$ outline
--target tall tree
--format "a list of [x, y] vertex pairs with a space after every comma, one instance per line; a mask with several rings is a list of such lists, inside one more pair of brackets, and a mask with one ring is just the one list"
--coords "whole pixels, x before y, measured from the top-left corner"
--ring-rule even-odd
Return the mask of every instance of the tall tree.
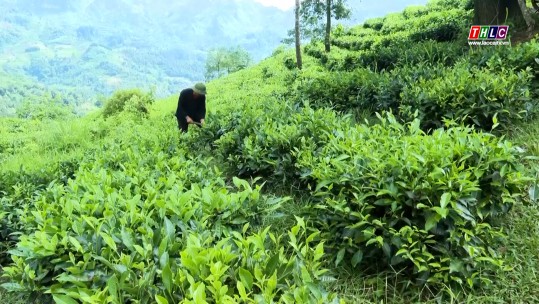
[[497, 1], [487, 0], [474, 0], [475, 18], [474, 22], [479, 25], [493, 25], [502, 24], [509, 20], [517, 27], [524, 26], [531, 30], [534, 26], [534, 21], [530, 14], [526, 5], [526, 0], [501, 0]]
[[317, 40], [324, 40], [325, 49], [328, 53], [330, 51], [331, 31], [333, 18], [337, 20], [345, 19], [350, 17], [351, 13], [350, 9], [346, 5], [346, 0], [303, 0], [301, 11], [302, 23], [304, 26], [304, 32], [307, 37]]
[[297, 65], [298, 69], [302, 69], [301, 45], [300, 36], [300, 0], [295, 0], [295, 39], [296, 53]]
[[330, 52], [331, 44], [330, 46], [331, 24], [331, 8], [332, 0], [327, 0], [326, 11], [326, 25], [325, 44], [325, 48], [326, 52]]

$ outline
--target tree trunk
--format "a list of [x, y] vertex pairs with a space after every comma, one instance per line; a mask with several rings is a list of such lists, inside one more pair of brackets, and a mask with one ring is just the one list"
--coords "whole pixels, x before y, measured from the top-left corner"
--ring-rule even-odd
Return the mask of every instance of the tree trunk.
[[528, 9], [526, 4], [526, 0], [518, 0], [518, 6], [520, 9], [521, 14], [522, 12], [523, 18], [529, 31], [530, 30], [531, 32], [535, 26], [535, 21], [532, 17], [529, 10]]
[[331, 11], [332, 1], [330, 0], [326, 0], [326, 24], [325, 43], [325, 50], [326, 52], [330, 52], [331, 45], [330, 45], [331, 25]]
[[499, 20], [504, 20], [505, 12], [504, 9], [502, 13], [502, 5], [500, 0], [496, 1], [488, 0], [475, 0], [474, 5], [474, 23], [477, 25], [488, 25], [495, 24], [493, 25], [501, 24]]
[[295, 3], [296, 8], [295, 9], [295, 37], [296, 51], [297, 65], [298, 69], [302, 70], [301, 46], [300, 37], [300, 0], [296, 0]]
[[526, 0], [474, 0], [474, 6], [475, 14], [474, 23], [477, 25], [503, 25], [509, 20], [517, 27], [528, 27], [528, 29], [533, 28], [533, 19], [530, 15], [526, 6]]

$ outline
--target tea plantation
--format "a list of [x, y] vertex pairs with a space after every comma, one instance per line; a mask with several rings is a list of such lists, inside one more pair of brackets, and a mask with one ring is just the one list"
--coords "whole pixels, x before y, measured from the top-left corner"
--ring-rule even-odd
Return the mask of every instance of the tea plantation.
[[101, 110], [81, 118], [58, 116], [58, 107], [39, 107], [26, 118], [0, 118], [0, 298], [6, 303], [456, 303], [529, 303], [539, 301], [538, 154], [539, 43], [536, 39], [507, 47], [469, 47], [466, 40], [473, 15], [468, 1], [436, 0], [423, 7], [415, 7], [347, 29], [336, 28], [331, 53], [326, 53], [322, 44], [314, 43], [304, 46], [304, 69], [295, 69], [295, 52], [281, 49], [259, 64], [208, 83], [208, 124], [180, 135], [174, 115], [178, 96], [156, 101], [151, 94], [136, 89], [114, 93]]

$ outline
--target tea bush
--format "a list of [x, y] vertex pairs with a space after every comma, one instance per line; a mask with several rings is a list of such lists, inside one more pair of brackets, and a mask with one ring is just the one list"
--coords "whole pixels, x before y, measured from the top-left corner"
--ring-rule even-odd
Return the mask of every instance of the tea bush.
[[299, 89], [299, 97], [308, 100], [312, 106], [319, 108], [332, 106], [337, 111], [347, 112], [355, 108], [365, 109], [372, 112], [393, 110], [396, 114], [400, 106], [401, 94], [405, 88], [417, 82], [443, 76], [446, 71], [444, 64], [419, 63], [398, 67], [388, 72], [376, 73], [367, 69], [358, 69], [352, 72], [309, 72], [302, 75], [303, 84]]
[[292, 151], [306, 149], [315, 149], [324, 144], [328, 133], [338, 130], [347, 120], [337, 116], [333, 112], [322, 110], [314, 110], [307, 106], [300, 108], [284, 104], [280, 105], [272, 104], [254, 108], [228, 120], [228, 125], [233, 125], [226, 134], [216, 141], [217, 152], [228, 164], [230, 174], [242, 176], [258, 176], [270, 181], [293, 182], [297, 176], [295, 174], [295, 159]]
[[[532, 100], [535, 93], [532, 69], [517, 71], [505, 68], [496, 70], [473, 68], [461, 58], [463, 50], [459, 45], [448, 49], [449, 56], [443, 56], [442, 47], [430, 47], [425, 44], [403, 54], [401, 65], [394, 67], [391, 71], [376, 72], [366, 69], [356, 69], [350, 72], [337, 71], [332, 73], [321, 71], [309, 71], [302, 74], [302, 85], [298, 89], [298, 98], [306, 99], [316, 108], [332, 106], [337, 111], [345, 112], [358, 108], [374, 112], [391, 110], [401, 119], [411, 121], [417, 111], [424, 130], [443, 126], [445, 119], [459, 120], [467, 124], [472, 124], [484, 130], [490, 131], [494, 124], [492, 119], [496, 116], [501, 126], [509, 126], [519, 120], [531, 118], [537, 110]], [[376, 55], [378, 61], [383, 56], [383, 52]], [[389, 60], [394, 61], [394, 55], [388, 55]], [[432, 63], [426, 63], [428, 59], [433, 59]], [[369, 57], [362, 57], [363, 62]]]
[[[425, 8], [411, 8], [400, 14], [369, 20], [362, 27], [335, 30], [332, 53], [326, 53], [320, 41], [305, 46], [304, 69], [296, 70], [293, 50], [279, 50], [258, 65], [207, 83], [211, 95], [206, 126], [179, 135], [173, 113], [178, 97], [154, 104], [152, 94], [134, 90], [117, 92], [99, 115], [49, 129], [35, 120], [0, 121], [0, 260], [4, 288], [29, 294], [51, 294], [51, 300], [61, 303], [204, 303], [337, 303], [335, 295], [325, 291], [325, 282], [335, 280], [326, 268], [358, 266], [359, 285], [370, 283], [361, 280], [376, 271], [376, 280], [382, 280], [388, 273], [407, 288], [414, 282], [454, 292], [452, 284], [487, 288], [498, 271], [519, 258], [505, 258], [498, 245], [507, 243], [498, 223], [527, 190], [518, 148], [503, 140], [465, 127], [431, 130], [441, 126], [455, 126], [443, 119], [459, 120], [490, 131], [493, 123], [504, 126], [535, 113], [533, 89], [537, 54], [536, 42], [497, 50], [486, 48], [468, 55], [467, 47], [454, 41], [465, 28], [470, 1], [442, 0], [432, 2]], [[370, 114], [387, 110], [394, 112], [373, 126], [355, 125], [346, 113], [356, 110]], [[395, 286], [387, 282], [371, 294], [387, 293]], [[347, 293], [362, 293], [349, 286]], [[396, 120], [414, 121], [401, 126]], [[30, 168], [16, 169], [27, 162]], [[283, 194], [302, 197], [293, 200]]]
[[449, 8], [458, 8], [467, 11], [472, 10], [474, 7], [474, 1], [472, 0], [432, 0], [428, 2], [426, 6], [429, 10], [434, 11], [441, 11], [446, 10]]
[[420, 129], [418, 120], [406, 125], [400, 125], [391, 114], [381, 120], [380, 124], [369, 127], [360, 125], [338, 133], [331, 134], [329, 140], [321, 149], [296, 151], [297, 168], [313, 190], [312, 194], [318, 201], [317, 205], [307, 207], [311, 220], [316, 222], [328, 241], [327, 246], [333, 250], [337, 264], [343, 261], [354, 266], [384, 264], [406, 272], [420, 282], [440, 287], [444, 284], [458, 283], [473, 286], [490, 282], [496, 270], [504, 267], [503, 260], [496, 248], [496, 240], [505, 236], [495, 225], [497, 218], [507, 213], [521, 195], [527, 180], [522, 174], [518, 149], [506, 141], [462, 127], [444, 130], [440, 129], [427, 136]]
[[471, 52], [467, 57], [468, 60], [466, 62], [469, 66], [473, 66], [483, 68], [487, 68], [492, 71], [499, 71], [509, 66], [518, 71], [525, 70], [531, 67], [536, 80], [539, 74], [539, 69], [532, 67], [537, 67], [536, 57], [538, 59], [539, 49], [539, 43], [536, 38], [531, 40], [508, 48], [497, 49], [493, 50], [488, 48], [484, 50]]
[[413, 5], [405, 8], [402, 12], [402, 16], [406, 19], [411, 19], [423, 16], [427, 14], [432, 10], [426, 6], [417, 6]]
[[484, 130], [490, 130], [494, 124], [493, 119], [495, 115], [502, 126], [507, 126], [514, 122], [533, 115], [535, 111], [530, 99], [531, 74], [529, 69], [525, 71], [515, 72], [509, 69], [503, 69], [499, 72], [493, 72], [483, 69], [470, 69], [460, 66], [448, 70], [440, 78], [425, 79], [406, 87], [401, 94], [400, 115], [405, 119], [412, 120], [415, 111], [419, 111], [419, 117], [422, 121], [423, 129], [442, 127], [444, 118], [460, 120], [467, 124], [472, 124]]
[[132, 89], [130, 90], [121, 90], [114, 93], [112, 97], [107, 100], [103, 108], [103, 116], [107, 118], [125, 111], [125, 112], [134, 114], [138, 116], [143, 117], [147, 116], [149, 112], [149, 106], [155, 101], [152, 92], [145, 93], [138, 89]]
[[[323, 291], [320, 281], [327, 271], [320, 266], [324, 251], [317, 232], [308, 232], [302, 220], [298, 218], [298, 224], [290, 229], [287, 237], [270, 233], [268, 228], [259, 228], [287, 198], [261, 196], [260, 186], [253, 188], [245, 181], [234, 178], [232, 187], [226, 185], [217, 168], [211, 168], [205, 160], [185, 158], [180, 150], [176, 156], [170, 157], [163, 153], [145, 154], [137, 144], [132, 142], [132, 147], [126, 148], [120, 144], [110, 144], [101, 156], [95, 155], [82, 163], [75, 179], [70, 180], [68, 185], [53, 184], [33, 199], [33, 211], [19, 216], [27, 231], [9, 252], [13, 261], [13, 265], [4, 268], [4, 275], [12, 282], [1, 285], [8, 290], [50, 292], [56, 301], [98, 303], [106, 301], [120, 302], [197, 303], [208, 298], [215, 302], [260, 301], [327, 303], [333, 301], [335, 297]], [[257, 231], [247, 232], [250, 225]], [[109, 162], [118, 162], [113, 167]], [[283, 245], [289, 242], [291, 247]]]
[[402, 38], [403, 42], [399, 43], [385, 39], [381, 40], [374, 37], [370, 37], [363, 39], [359, 39], [356, 37], [346, 36], [335, 40], [335, 46], [329, 54], [325, 52], [322, 44], [317, 43], [306, 46], [306, 53], [319, 59], [322, 64], [330, 71], [351, 71], [362, 68], [367, 68], [376, 71], [391, 70], [399, 66], [427, 63], [434, 64], [441, 63], [447, 66], [451, 66], [454, 64], [468, 52], [467, 47], [451, 42], [420, 41], [410, 46], [410, 41], [408, 37]]
[[344, 111], [358, 107], [362, 107], [369, 108], [369, 106], [375, 103], [378, 79], [381, 78], [378, 74], [366, 69], [359, 69], [353, 72], [336, 72], [332, 73], [320, 72], [311, 73], [302, 75], [305, 79], [303, 85], [300, 89], [300, 96], [307, 99], [314, 107], [323, 107], [332, 106], [339, 111]]
[[432, 40], [440, 42], [456, 40], [459, 36], [465, 32], [464, 30], [469, 23], [472, 15], [470, 13], [466, 13], [461, 9], [451, 9], [432, 13], [412, 19], [413, 21], [408, 25], [417, 30], [410, 35], [410, 41], [417, 42], [417, 41]]
[[375, 18], [367, 19], [363, 24], [363, 28], [368, 29], [372, 29], [376, 31], [378, 31], [383, 27], [384, 21], [385, 18], [381, 17], [377, 17], [379, 18]]
[[416, 65], [422, 65], [429, 64], [434, 65], [439, 63], [449, 67], [458, 62], [462, 57], [468, 53], [468, 49], [461, 45], [450, 42], [440, 42], [436, 43], [431, 41], [425, 41], [414, 44], [413, 46], [400, 48], [401, 52], [397, 62], [397, 66]]
[[[20, 220], [20, 217], [30, 210], [29, 205], [28, 198], [22, 198], [16, 199], [5, 195], [6, 193], [0, 192], [0, 265], [7, 265], [9, 261], [9, 257], [8, 250], [12, 249], [19, 239], [19, 236], [24, 234], [27, 230], [25, 226]], [[20, 197], [25, 185], [20, 185], [14, 188], [15, 192], [13, 196], [16, 197]]]
[[[344, 35], [344, 36], [332, 39], [332, 43], [336, 46], [345, 49], [357, 51], [362, 50], [368, 50], [373, 45], [377, 38], [377, 35], [354, 36], [356, 35]], [[320, 57], [310, 52], [309, 55], [316, 57]]]

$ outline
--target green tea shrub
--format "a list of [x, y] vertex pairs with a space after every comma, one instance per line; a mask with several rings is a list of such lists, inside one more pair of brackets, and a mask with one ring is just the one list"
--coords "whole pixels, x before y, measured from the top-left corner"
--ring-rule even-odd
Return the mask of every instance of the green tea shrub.
[[[1, 285], [8, 290], [29, 292], [36, 291], [51, 293], [55, 301], [91, 303], [120, 302], [194, 303], [210, 298], [217, 302], [260, 301], [327, 303], [336, 299], [333, 295], [324, 292], [320, 283], [327, 270], [322, 268], [323, 242], [319, 241], [318, 232], [308, 234], [303, 220], [297, 218], [297, 225], [289, 230], [288, 236], [270, 234], [269, 228], [255, 228], [261, 224], [260, 218], [272, 213], [286, 198], [261, 196], [260, 186], [253, 188], [245, 181], [233, 178], [233, 186], [226, 186], [214, 171], [212, 181], [205, 186], [191, 182], [194, 171], [212, 171], [202, 164], [176, 157], [171, 159], [164, 155], [146, 155], [134, 147], [129, 151], [115, 150], [110, 154], [124, 154], [125, 160], [118, 169], [103, 169], [102, 163], [92, 159], [82, 165], [75, 180], [71, 180], [68, 185], [52, 185], [35, 199], [35, 211], [23, 214], [21, 221], [31, 231], [20, 238], [16, 248], [9, 251], [13, 263], [4, 269], [4, 276], [11, 281]], [[251, 233], [248, 226], [256, 226]], [[287, 242], [291, 247], [283, 247]]]
[[107, 100], [103, 109], [103, 116], [107, 118], [125, 111], [126, 112], [134, 114], [138, 116], [143, 117], [147, 116], [149, 112], [149, 107], [154, 101], [153, 93], [149, 92], [145, 93], [138, 89], [132, 89], [130, 90], [121, 90], [114, 93], [112, 97]]
[[445, 73], [440, 78], [424, 79], [405, 88], [401, 95], [399, 114], [404, 120], [412, 120], [417, 110], [422, 121], [423, 129], [437, 128], [443, 126], [443, 118], [459, 120], [465, 123], [474, 125], [485, 130], [490, 130], [496, 122], [492, 121], [496, 116], [501, 126], [507, 126], [524, 117], [534, 115], [534, 110], [530, 102], [530, 92], [531, 74], [529, 70], [518, 72], [508, 69], [503, 69], [498, 72], [492, 72], [488, 70], [475, 68], [469, 69], [465, 66], [456, 66]]
[[[318, 41], [314, 41], [304, 46], [305, 54], [306, 54], [313, 57], [318, 59], [324, 64], [328, 61], [327, 52], [325, 52], [324, 46], [322, 42]], [[285, 62], [285, 67], [286, 65], [288, 69], [288, 66]], [[295, 60], [294, 58], [294, 62], [295, 64]]]
[[296, 60], [293, 57], [289, 56], [285, 58], [283, 62], [285, 67], [289, 70], [293, 70], [298, 67], [297, 66]]
[[378, 71], [384, 70], [388, 71], [400, 66], [418, 64], [427, 62], [433, 64], [442, 63], [447, 66], [453, 65], [468, 52], [467, 48], [452, 42], [438, 42], [430, 40], [417, 42], [410, 46], [409, 38], [405, 38], [401, 44], [388, 40], [381, 41], [372, 36], [370, 40], [364, 39], [359, 39], [349, 36], [347, 36], [335, 43], [340, 47], [334, 49], [331, 53], [317, 56], [325, 58], [322, 62], [328, 70], [337, 71], [352, 71], [359, 68], [366, 68]]
[[451, 9], [438, 12], [435, 12], [412, 19], [413, 21], [408, 24], [416, 30], [410, 35], [410, 41], [415, 42], [427, 40], [431, 40], [440, 42], [451, 41], [455, 40], [468, 29], [466, 28], [469, 23], [469, 19], [471, 19], [471, 14], [465, 13], [460, 9]]
[[402, 12], [403, 17], [407, 19], [412, 19], [417, 18], [423, 16], [427, 14], [431, 11], [427, 6], [412, 5], [405, 8]]
[[[354, 37], [367, 37], [371, 36], [376, 35], [378, 30], [377, 30], [373, 28], [359, 26], [355, 26], [345, 30], [340, 36], [334, 38], [347, 37], [345, 36]], [[366, 21], [366, 23], [371, 22], [378, 22], [375, 20], [380, 19], [379, 21], [382, 22], [384, 18], [373, 18], [375, 19], [370, 19]]]
[[359, 69], [352, 72], [332, 72], [334, 73], [319, 72], [307, 73], [303, 75], [303, 85], [299, 88], [300, 96], [307, 99], [313, 106], [318, 108], [332, 106], [338, 111], [344, 111], [358, 107], [370, 108], [375, 103], [378, 81], [382, 76], [367, 69]]
[[373, 70], [376, 72], [387, 71], [393, 69], [399, 60], [399, 57], [403, 52], [401, 48], [397, 47], [383, 47], [377, 46], [375, 50], [364, 51], [359, 60], [360, 64], [359, 65], [365, 68]]
[[[442, 42], [455, 40], [463, 31], [468, 23], [467, 17], [462, 18], [469, 15], [461, 9], [452, 8], [448, 10], [430, 12], [414, 18], [408, 19], [402, 14], [395, 14], [391, 15], [385, 19], [384, 24], [380, 31], [380, 39], [384, 42], [390, 43], [395, 42], [416, 42], [426, 40], [430, 40]], [[406, 41], [402, 41], [398, 36], [406, 37]]]
[[428, 2], [426, 6], [429, 10], [434, 11], [442, 11], [444, 10], [458, 8], [467, 11], [472, 10], [474, 7], [474, 1], [472, 0], [432, 0]]
[[409, 43], [409, 39], [410, 33], [409, 31], [397, 31], [387, 34], [381, 34], [375, 37], [374, 41], [372, 44], [371, 51], [376, 51], [381, 49], [398, 45], [403, 45]]
[[338, 47], [354, 51], [369, 50], [373, 44], [377, 41], [377, 35], [375, 34], [365, 36], [356, 36], [350, 35], [332, 39], [332, 44]]
[[[380, 18], [369, 20], [361, 27], [356, 27], [349, 30], [344, 34], [334, 38], [332, 43], [338, 47], [354, 51], [364, 51], [371, 56], [384, 51], [388, 56], [381, 55], [382, 59], [378, 63], [377, 71], [391, 66], [391, 62], [396, 62], [402, 56], [402, 52], [410, 48], [411, 44], [424, 41], [437, 42], [444, 42], [453, 41], [462, 36], [465, 31], [471, 17], [470, 13], [461, 8], [449, 7], [443, 10], [437, 10], [422, 7], [418, 8], [410, 8], [403, 13], [388, 14], [385, 18]], [[317, 58], [322, 59], [324, 55], [323, 48], [317, 47], [313, 49], [305, 49], [308, 54]], [[364, 67], [375, 61], [370, 61]]]
[[328, 70], [333, 71], [352, 71], [360, 66], [360, 59], [363, 53], [359, 52], [351, 51], [334, 47], [330, 53], [324, 55], [324, 59], [322, 62]]
[[472, 286], [491, 282], [494, 271], [504, 268], [503, 258], [496, 248], [496, 241], [505, 236], [496, 226], [497, 219], [507, 213], [522, 194], [527, 181], [521, 172], [519, 149], [507, 141], [463, 127], [437, 130], [426, 136], [420, 129], [420, 121], [404, 125], [399, 124], [393, 116], [388, 114], [376, 126], [359, 125], [332, 135], [321, 149], [296, 151], [297, 166], [302, 178], [310, 184], [312, 195], [319, 202], [305, 208], [310, 220], [317, 223], [327, 241], [327, 248], [333, 252], [337, 264], [344, 262], [353, 266], [385, 265], [403, 273], [413, 281], [439, 287], [454, 283]]
[[299, 96], [309, 101], [314, 108], [332, 107], [338, 111], [347, 112], [355, 108], [361, 108], [372, 112], [392, 110], [396, 113], [400, 105], [401, 94], [406, 87], [421, 80], [426, 80], [435, 77], [441, 77], [446, 70], [442, 64], [418, 63], [414, 65], [407, 65], [396, 68], [388, 72], [376, 73], [366, 69], [358, 69], [352, 72], [335, 72], [331, 73], [319, 72], [311, 72], [303, 74], [303, 84], [299, 89]]
[[372, 29], [376, 31], [378, 31], [383, 27], [385, 18], [381, 17], [377, 17], [379, 18], [375, 18], [367, 19], [363, 24], [363, 28], [368, 29]]
[[423, 41], [408, 47], [401, 47], [397, 63], [398, 66], [409, 65], [421, 65], [430, 64], [434, 65], [439, 63], [445, 66], [451, 66], [455, 64], [464, 56], [468, 54], [468, 48], [452, 42], [445, 42]]
[[314, 110], [307, 106], [300, 108], [287, 105], [266, 104], [262, 106], [243, 111], [243, 115], [235, 116], [227, 121], [232, 127], [228, 127], [229, 131], [216, 142], [218, 154], [227, 161], [231, 174], [242, 176], [258, 176], [270, 181], [286, 181], [291, 182], [296, 179], [294, 150], [315, 149], [324, 144], [329, 133], [339, 129], [347, 120], [342, 117], [338, 117], [335, 113], [324, 109]]
[[25, 192], [21, 187], [25, 185], [19, 185], [14, 187], [14, 192], [12, 196], [8, 196], [0, 191], [0, 265], [6, 265], [10, 262], [8, 251], [12, 249], [19, 239], [20, 235], [24, 234], [27, 230], [25, 226], [20, 220], [21, 216], [30, 211], [31, 205], [28, 198], [20, 196]]
[[535, 39], [530, 40], [530, 41], [518, 44], [509, 48], [487, 48], [470, 52], [466, 59], [466, 65], [483, 68], [487, 68], [492, 71], [499, 71], [509, 66], [518, 71], [531, 67], [536, 79], [539, 75], [539, 69], [532, 67], [537, 67], [536, 59], [539, 53], [539, 42]]

